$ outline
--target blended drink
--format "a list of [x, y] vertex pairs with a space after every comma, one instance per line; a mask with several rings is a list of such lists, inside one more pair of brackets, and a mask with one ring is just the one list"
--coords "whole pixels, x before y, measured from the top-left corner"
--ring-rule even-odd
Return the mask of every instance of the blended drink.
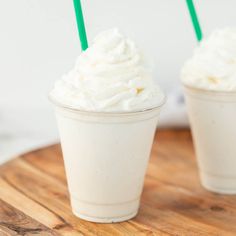
[[86, 220], [107, 223], [127, 220], [135, 216], [138, 211], [140, 198], [142, 191], [144, 178], [159, 115], [160, 109], [164, 102], [164, 95], [157, 85], [154, 85], [152, 77], [146, 68], [144, 59], [135, 44], [124, 36], [116, 28], [101, 33], [95, 39], [92, 45], [80, 55], [73, 70], [56, 83], [50, 95], [50, 99], [54, 103], [58, 124], [72, 208], [75, 215]]
[[218, 30], [214, 32], [207, 38], [203, 40], [195, 51], [193, 57], [186, 62], [182, 71], [182, 81], [184, 87], [187, 106], [193, 137], [200, 173], [201, 181], [204, 187], [214, 192], [230, 194], [236, 194], [236, 99], [236, 29], [226, 28], [227, 29]]

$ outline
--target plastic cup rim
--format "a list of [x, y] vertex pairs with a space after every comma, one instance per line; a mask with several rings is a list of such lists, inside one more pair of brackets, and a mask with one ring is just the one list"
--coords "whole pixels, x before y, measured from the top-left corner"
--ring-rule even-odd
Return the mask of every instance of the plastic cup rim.
[[112, 112], [104, 111], [93, 111], [81, 110], [65, 104], [63, 104], [57, 101], [51, 96], [49, 95], [48, 97], [49, 101], [57, 107], [65, 109], [70, 111], [79, 113], [83, 114], [96, 115], [115, 116], [135, 115], [146, 113], [153, 111], [158, 110], [166, 103], [166, 96], [165, 94], [162, 100], [161, 103], [156, 106], [141, 110], [127, 111], [116, 111]]
[[187, 85], [183, 83], [182, 82], [183, 87], [187, 89], [192, 90], [199, 93], [211, 94], [214, 95], [212, 94], [216, 95], [214, 94], [225, 95], [223, 96], [228, 95], [236, 95], [236, 91], [225, 91], [213, 90], [209, 90], [201, 88], [194, 87], [189, 85]]

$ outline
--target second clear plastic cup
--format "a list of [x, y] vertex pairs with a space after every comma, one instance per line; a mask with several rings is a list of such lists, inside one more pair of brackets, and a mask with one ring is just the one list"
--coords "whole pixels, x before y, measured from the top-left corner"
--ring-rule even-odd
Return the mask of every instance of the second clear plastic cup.
[[236, 142], [235, 144], [236, 136], [236, 93], [230, 92], [226, 93], [220, 92], [208, 91], [192, 88], [185, 86], [185, 95], [187, 104], [187, 108], [195, 147], [199, 168], [202, 185], [209, 190], [219, 193], [232, 194], [236, 194]]

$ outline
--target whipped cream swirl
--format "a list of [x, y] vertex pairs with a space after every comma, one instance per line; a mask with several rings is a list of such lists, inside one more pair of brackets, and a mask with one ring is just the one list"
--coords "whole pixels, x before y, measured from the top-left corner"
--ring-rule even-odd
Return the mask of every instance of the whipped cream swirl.
[[63, 104], [77, 109], [89, 111], [102, 111], [115, 112], [143, 110], [157, 106], [163, 102], [164, 96], [158, 86], [153, 83], [152, 77], [145, 67], [144, 61], [140, 52], [132, 41], [123, 36], [117, 29], [112, 29], [101, 33], [96, 37], [92, 45], [78, 57], [75, 67], [59, 81], [57, 81], [50, 95], [55, 100]]
[[236, 91], [236, 29], [230, 28], [224, 28], [226, 29], [217, 30], [213, 32], [210, 36], [202, 41], [199, 46], [195, 49], [193, 57], [186, 62], [182, 70], [181, 77], [183, 83], [190, 86], [207, 90], [220, 91]]

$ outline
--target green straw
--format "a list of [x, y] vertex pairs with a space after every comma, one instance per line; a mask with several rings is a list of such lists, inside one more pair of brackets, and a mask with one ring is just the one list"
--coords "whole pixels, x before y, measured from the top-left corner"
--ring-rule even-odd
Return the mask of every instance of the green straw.
[[200, 42], [202, 39], [202, 33], [198, 18], [196, 12], [194, 5], [193, 0], [186, 0], [188, 7], [190, 15], [192, 20], [192, 24], [193, 24], [197, 39]]
[[83, 14], [80, 0], [73, 0], [74, 4], [75, 13], [76, 17], [77, 25], [79, 33], [80, 43], [81, 41], [81, 47], [84, 52], [88, 47], [88, 45], [86, 33], [84, 22]]

